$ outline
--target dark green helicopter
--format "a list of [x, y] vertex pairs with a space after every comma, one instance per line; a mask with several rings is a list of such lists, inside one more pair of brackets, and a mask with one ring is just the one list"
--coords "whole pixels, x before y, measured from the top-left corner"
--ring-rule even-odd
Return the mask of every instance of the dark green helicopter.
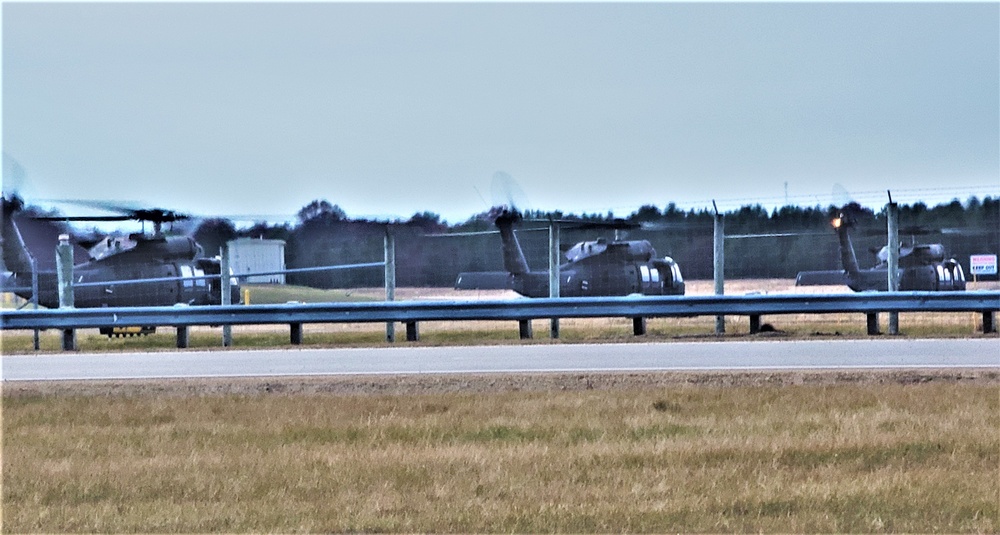
[[[565, 253], [566, 262], [559, 265], [560, 297], [647, 295], [684, 295], [685, 287], [679, 265], [669, 257], [659, 257], [648, 240], [598, 240], [578, 242]], [[458, 289], [511, 289], [526, 297], [546, 297], [550, 296], [548, 271], [534, 271], [529, 268], [514, 229], [515, 224], [523, 219], [522, 214], [515, 209], [497, 206], [489, 212], [488, 217], [493, 220], [501, 236], [504, 272], [466, 272], [459, 275], [454, 286]], [[570, 221], [562, 222], [580, 229], [603, 227], [628, 228], [635, 227], [624, 222], [612, 223], [594, 223]]]
[[[796, 279], [796, 286], [815, 285], [845, 285], [854, 291], [888, 291], [888, 246], [884, 246], [875, 254], [879, 262], [872, 268], [860, 269], [851, 239], [850, 229], [856, 225], [855, 213], [862, 212], [859, 205], [849, 204], [831, 221], [838, 238], [840, 256], [843, 270], [812, 271], [799, 272]], [[943, 244], [913, 244], [899, 246], [899, 291], [961, 291], [966, 289], [966, 282], [962, 266], [953, 258], [947, 258]]]
[[[220, 260], [205, 257], [201, 248], [190, 236], [167, 236], [162, 231], [162, 224], [187, 219], [186, 215], [167, 210], [126, 208], [102, 203], [89, 203], [123, 214], [112, 216], [85, 217], [36, 216], [25, 212], [23, 200], [15, 195], [2, 198], [2, 226], [0, 230], [0, 247], [6, 276], [2, 288], [28, 300], [32, 299], [33, 274], [37, 277], [37, 304], [49, 308], [59, 307], [55, 251], [61, 231], [52, 221], [116, 221], [133, 220], [153, 222], [153, 234], [135, 233], [126, 237], [109, 236], [93, 240], [79, 240], [74, 245], [73, 284], [88, 284], [74, 287], [74, 306], [78, 308], [189, 305], [208, 305], [221, 303]], [[234, 281], [232, 288], [232, 303], [239, 303], [239, 289]], [[140, 283], [127, 282], [141, 279], [147, 280]]]

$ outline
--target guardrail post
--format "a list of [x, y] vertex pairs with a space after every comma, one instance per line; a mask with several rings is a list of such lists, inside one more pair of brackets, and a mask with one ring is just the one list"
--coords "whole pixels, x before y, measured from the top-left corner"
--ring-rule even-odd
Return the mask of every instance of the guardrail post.
[[290, 324], [290, 344], [295, 345], [302, 345], [303, 327], [302, 323], [295, 322]]
[[867, 313], [867, 334], [872, 336], [880, 334], [879, 328], [879, 324], [878, 313]]
[[532, 324], [531, 320], [519, 320], [519, 337], [521, 340], [530, 339], [533, 337], [533, 333]]
[[[56, 249], [58, 294], [59, 300], [59, 308], [74, 308], [73, 270], [73, 250], [67, 234], [61, 234]], [[62, 329], [62, 351], [76, 351], [76, 334], [74, 329]]]
[[760, 319], [760, 315], [749, 315], [749, 322], [750, 334], [756, 334], [760, 332], [760, 326], [761, 324]]
[[189, 347], [189, 326], [178, 326], [176, 329], [176, 347], [180, 349], [185, 349]]
[[418, 323], [415, 321], [406, 322], [406, 340], [410, 342], [414, 342], [419, 340]]
[[62, 329], [62, 351], [74, 351], [77, 349], [76, 344], [76, 334], [74, 329]]
[[646, 335], [646, 317], [633, 317], [633, 333], [635, 336]]
[[983, 322], [983, 333], [988, 334], [996, 332], [995, 315], [994, 311], [984, 311], [982, 316]]

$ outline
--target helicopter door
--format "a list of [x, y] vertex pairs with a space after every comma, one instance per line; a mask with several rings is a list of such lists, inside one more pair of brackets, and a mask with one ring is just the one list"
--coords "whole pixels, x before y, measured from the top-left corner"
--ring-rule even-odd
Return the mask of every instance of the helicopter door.
[[178, 270], [182, 278], [181, 285], [181, 295], [177, 302], [191, 304], [206, 304], [207, 300], [208, 288], [206, 280], [203, 278], [205, 274], [204, 270], [198, 267], [187, 264], [178, 264]]
[[641, 279], [641, 287], [640, 292], [645, 295], [662, 295], [663, 286], [659, 268], [643, 264], [639, 266]]

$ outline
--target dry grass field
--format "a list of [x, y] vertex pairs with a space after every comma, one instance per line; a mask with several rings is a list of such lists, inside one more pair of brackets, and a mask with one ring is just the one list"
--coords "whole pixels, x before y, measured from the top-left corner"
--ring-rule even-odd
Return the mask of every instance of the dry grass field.
[[947, 380], [928, 375], [897, 382], [876, 376], [860, 383], [783, 384], [779, 376], [746, 385], [698, 384], [695, 374], [662, 387], [474, 391], [422, 394], [291, 394], [272, 384], [252, 394], [176, 389], [128, 391], [127, 385], [105, 385], [111, 396], [92, 386], [75, 395], [69, 387], [54, 395], [32, 387], [5, 391], [3, 410], [3, 532], [10, 532], [587, 532], [995, 532], [999, 531], [1000, 401], [996, 374], [973, 381], [959, 374]]

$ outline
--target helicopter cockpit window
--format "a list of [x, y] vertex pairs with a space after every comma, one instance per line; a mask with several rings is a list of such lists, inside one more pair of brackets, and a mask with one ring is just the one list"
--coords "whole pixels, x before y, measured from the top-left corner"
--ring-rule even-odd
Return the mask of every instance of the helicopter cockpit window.
[[206, 286], [207, 280], [201, 277], [205, 277], [205, 273], [202, 269], [195, 267], [193, 270], [194, 277], [196, 277], [194, 281], [195, 285], [202, 288]]
[[939, 280], [950, 283], [951, 281], [951, 274], [950, 270], [946, 270], [943, 265], [938, 265], [937, 268]]
[[683, 282], [683, 277], [682, 277], [679, 265], [675, 263], [671, 263], [671, 270], [674, 277], [674, 281], [678, 283]]
[[193, 271], [191, 266], [187, 265], [179, 265], [181, 276], [187, 280], [183, 280], [183, 285], [185, 288], [189, 288], [193, 287], [194, 281], [190, 279], [194, 276]]
[[952, 259], [944, 263], [945, 270], [950, 273], [953, 280], [957, 282], [965, 282], [964, 273], [959, 263]]

